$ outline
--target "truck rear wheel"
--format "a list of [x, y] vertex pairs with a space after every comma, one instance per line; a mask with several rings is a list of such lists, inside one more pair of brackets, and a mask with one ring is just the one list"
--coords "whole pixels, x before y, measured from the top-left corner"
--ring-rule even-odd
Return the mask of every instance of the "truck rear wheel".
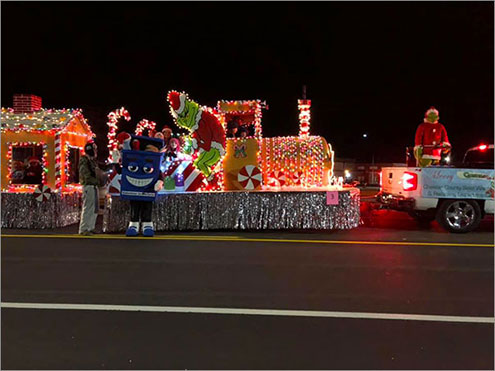
[[481, 221], [481, 210], [479, 204], [473, 200], [445, 200], [438, 209], [436, 217], [437, 222], [444, 228], [449, 231], [455, 233], [464, 233], [469, 232], [477, 228]]

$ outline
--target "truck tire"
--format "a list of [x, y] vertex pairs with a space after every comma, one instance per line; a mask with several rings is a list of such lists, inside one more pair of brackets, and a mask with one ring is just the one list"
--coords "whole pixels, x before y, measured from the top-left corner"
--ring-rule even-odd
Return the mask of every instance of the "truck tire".
[[475, 200], [445, 200], [438, 209], [436, 217], [437, 222], [445, 229], [454, 233], [467, 233], [477, 228], [480, 224], [482, 215], [480, 206]]

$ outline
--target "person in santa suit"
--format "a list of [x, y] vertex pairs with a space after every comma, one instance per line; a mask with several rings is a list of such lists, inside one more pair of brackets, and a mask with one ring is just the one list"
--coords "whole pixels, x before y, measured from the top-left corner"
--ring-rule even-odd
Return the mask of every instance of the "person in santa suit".
[[201, 171], [208, 181], [212, 180], [214, 175], [212, 170], [225, 153], [225, 132], [220, 122], [214, 114], [203, 109], [195, 102], [187, 99], [185, 94], [172, 91], [168, 96], [172, 114], [176, 120], [178, 126], [188, 129], [191, 133], [192, 141], [192, 148], [200, 153], [194, 162], [194, 166]]
[[425, 112], [424, 122], [419, 125], [416, 131], [414, 153], [417, 166], [422, 167], [439, 164], [443, 154], [444, 157], [450, 153], [451, 145], [449, 141], [445, 127], [439, 122], [439, 112], [433, 106]]

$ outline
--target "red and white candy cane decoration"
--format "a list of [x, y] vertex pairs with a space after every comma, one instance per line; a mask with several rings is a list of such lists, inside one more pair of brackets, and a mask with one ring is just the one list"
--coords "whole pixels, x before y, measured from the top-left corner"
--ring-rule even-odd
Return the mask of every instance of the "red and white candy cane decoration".
[[55, 153], [55, 189], [57, 190], [61, 190], [61, 142], [61, 138], [60, 134], [56, 133], [54, 141]]
[[299, 136], [304, 137], [304, 136], [308, 136], [309, 132], [310, 124], [310, 114], [311, 100], [305, 99], [300, 99], [302, 100], [298, 100], [298, 107], [300, 111], [299, 115], [300, 127]]
[[262, 181], [262, 174], [259, 168], [253, 165], [247, 165], [241, 169], [238, 174], [238, 180], [239, 184], [244, 188], [242, 189], [250, 190], [257, 189], [261, 185]]
[[51, 189], [46, 185], [38, 185], [34, 191], [34, 196], [37, 202], [42, 202], [49, 199], [51, 195]]
[[118, 143], [116, 139], [116, 133], [118, 125], [118, 120], [123, 116], [126, 121], [130, 121], [131, 118], [129, 113], [123, 106], [121, 108], [111, 112], [107, 116], [109, 121], [107, 123], [109, 130], [107, 136], [108, 141], [109, 155], [108, 159], [111, 163], [112, 159], [111, 153], [118, 147]]
[[156, 123], [152, 121], [150, 121], [146, 119], [142, 119], [137, 125], [135, 130], [135, 134], [139, 136], [141, 136], [144, 130], [147, 129], [148, 131], [148, 135], [149, 135], [151, 131], [155, 129], [156, 125]]

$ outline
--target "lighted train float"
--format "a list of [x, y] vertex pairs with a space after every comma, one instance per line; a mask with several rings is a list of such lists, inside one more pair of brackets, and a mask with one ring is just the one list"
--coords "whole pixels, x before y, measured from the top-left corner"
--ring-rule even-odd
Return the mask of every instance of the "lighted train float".
[[[309, 136], [309, 100], [300, 101], [301, 118], [301, 130], [299, 136], [264, 138], [262, 134], [262, 111], [267, 105], [259, 100], [227, 101], [219, 101], [215, 110], [199, 106], [184, 94], [180, 94], [175, 109], [171, 102], [171, 111], [179, 127], [188, 129], [191, 133], [184, 138], [186, 152], [193, 155], [184, 155], [173, 161], [163, 161], [162, 170], [166, 176], [165, 187], [160, 193], [177, 192], [210, 191], [304, 190], [327, 187], [336, 182], [333, 176], [333, 160], [334, 154], [330, 146], [322, 136]], [[226, 137], [227, 127], [230, 122], [236, 122], [240, 129], [250, 133], [246, 138], [234, 138]], [[111, 174], [109, 193], [117, 196], [120, 192], [120, 180], [118, 174]], [[201, 113], [205, 127], [198, 127], [202, 120], [196, 118]], [[142, 125], [137, 125], [136, 134], [142, 134]], [[186, 110], [182, 118], [178, 116]], [[154, 124], [148, 128], [154, 129]]]
[[[298, 136], [263, 138], [261, 124], [262, 110], [266, 105], [259, 100], [241, 101], [219, 101], [215, 110], [200, 106], [182, 93], [172, 92], [167, 96], [171, 112], [177, 125], [190, 133], [182, 137], [185, 148], [175, 160], [162, 161], [161, 170], [165, 175], [164, 188], [156, 199], [152, 217], [157, 231], [208, 230], [324, 229], [350, 229], [358, 226], [360, 201], [358, 189], [344, 188], [333, 177], [333, 150], [323, 137], [309, 135], [309, 100], [299, 100], [301, 130]], [[108, 232], [125, 232], [130, 213], [128, 203], [120, 197], [118, 174], [114, 174], [110, 186], [104, 218], [103, 231]], [[250, 130], [251, 134], [243, 138], [226, 138], [226, 132], [231, 121], [236, 121], [241, 128]], [[110, 140], [110, 151], [114, 150], [118, 143]]]

